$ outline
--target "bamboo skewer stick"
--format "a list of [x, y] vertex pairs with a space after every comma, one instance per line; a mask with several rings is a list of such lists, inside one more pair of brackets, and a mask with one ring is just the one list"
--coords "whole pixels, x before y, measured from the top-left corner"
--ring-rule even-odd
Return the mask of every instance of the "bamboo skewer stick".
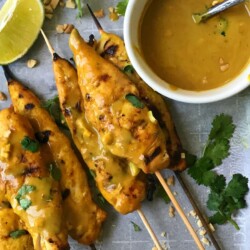
[[141, 209], [137, 209], [137, 211], [143, 223], [151, 237], [151, 239], [152, 239], [154, 243], [157, 248], [157, 249], [161, 250], [162, 248], [156, 236], [149, 223], [146, 217], [142, 211]]
[[221, 250], [221, 248], [218, 243], [214, 236], [214, 235], [205, 218], [198, 207], [191, 193], [188, 189], [183, 179], [180, 174], [181, 173], [175, 172], [175, 174], [185, 193], [194, 209], [200, 220], [201, 220], [202, 224], [205, 228], [216, 250]]
[[183, 210], [176, 199], [166, 182], [163, 177], [159, 171], [156, 171], [155, 174], [159, 181], [169, 197], [174, 206], [187, 228], [194, 240], [199, 250], [204, 250], [204, 248], [199, 238], [193, 228], [186, 216]]
[[[147, 219], [145, 215], [141, 209], [137, 209], [137, 211], [144, 225], [148, 232], [151, 237], [151, 238], [158, 250], [162, 250], [162, 248], [154, 232]], [[42, 29], [40, 30], [44, 38], [46, 44], [52, 56], [56, 53], [55, 52], [47, 37], [43, 31]]]

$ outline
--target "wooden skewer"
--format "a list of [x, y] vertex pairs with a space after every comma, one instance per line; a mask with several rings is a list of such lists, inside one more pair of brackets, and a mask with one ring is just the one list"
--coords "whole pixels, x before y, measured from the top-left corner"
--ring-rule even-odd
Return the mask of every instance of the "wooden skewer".
[[[157, 248], [158, 250], [162, 250], [162, 248], [155, 234], [146, 217], [141, 209], [137, 209], [137, 211], [144, 225], [152, 239], [152, 240]], [[56, 55], [55, 54], [55, 52], [53, 48], [45, 34], [41, 28], [41, 33], [43, 36], [46, 44], [52, 56]]]
[[141, 209], [137, 209], [137, 211], [143, 223], [151, 237], [151, 239], [152, 239], [154, 243], [157, 248], [158, 249], [162, 250], [162, 248], [156, 236], [149, 223], [146, 217], [142, 211]]
[[167, 184], [163, 177], [159, 171], [156, 171], [155, 174], [158, 179], [169, 197], [174, 206], [187, 228], [194, 240], [199, 250], [204, 250], [204, 248], [200, 240], [192, 226], [186, 216], [183, 210], [180, 206], [178, 202]]
[[201, 212], [193, 197], [191, 193], [187, 187], [180, 173], [179, 172], [175, 172], [175, 176], [176, 176], [184, 191], [189, 200], [195, 211], [202, 223], [202, 224], [206, 230], [216, 250], [221, 250], [221, 248], [218, 243], [214, 236], [214, 235], [210, 227], [209, 226], [207, 221], [204, 216]]

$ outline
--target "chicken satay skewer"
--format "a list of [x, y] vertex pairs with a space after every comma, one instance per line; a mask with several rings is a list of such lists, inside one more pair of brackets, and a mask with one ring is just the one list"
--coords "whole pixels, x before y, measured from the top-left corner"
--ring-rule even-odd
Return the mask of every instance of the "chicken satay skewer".
[[[155, 173], [160, 182], [163, 186], [165, 190], [169, 196], [175, 207], [177, 211], [180, 215], [183, 221], [193, 238], [199, 249], [204, 249], [200, 240], [196, 233], [191, 225], [182, 209], [172, 193], [162, 176], [160, 172], [156, 169]], [[101, 35], [102, 35], [103, 31], [103, 30], [100, 24], [94, 15], [93, 12], [89, 6], [90, 5], [87, 5], [90, 12]]]
[[[157, 248], [157, 249], [161, 250], [162, 248], [155, 234], [146, 217], [143, 212], [139, 207], [137, 210], [137, 211], [140, 217], [152, 239], [154, 243]], [[48, 49], [50, 52], [53, 58], [56, 56], [57, 58], [57, 56], [54, 50], [48, 39], [42, 29], [41, 32], [47, 45]]]
[[[117, 53], [115, 55], [105, 56], [105, 57], [122, 70], [123, 70], [126, 65], [130, 65], [129, 59], [126, 53], [122, 54], [122, 57], [119, 56], [125, 49], [124, 43], [120, 37], [110, 34], [110, 35], [104, 31], [101, 25], [98, 20], [93, 13], [91, 9], [88, 4], [89, 10], [94, 21], [101, 36], [101, 40], [97, 42], [97, 50], [99, 54], [104, 54], [106, 49], [112, 46], [119, 46]], [[175, 173], [175, 175], [180, 183], [186, 195], [205, 228], [216, 250], [222, 250], [218, 243], [204, 216], [200, 210], [187, 186], [184, 181], [178, 169]], [[163, 120], [167, 127], [170, 127], [171, 124], [167, 123], [168, 117], [167, 117], [168, 110], [166, 110], [166, 104], [160, 100], [156, 101], [157, 94], [154, 92], [144, 83], [140, 79], [136, 72], [132, 72], [131, 74], [127, 74], [133, 79], [138, 80], [138, 86], [141, 86], [142, 95], [146, 95], [151, 101], [151, 105], [155, 106], [159, 110], [161, 115], [165, 115], [166, 116]], [[174, 143], [172, 147], [174, 150], [178, 144], [178, 136], [176, 137], [177, 134], [172, 130], [172, 135], [171, 141], [173, 140]], [[106, 41], [110, 41], [107, 44]]]

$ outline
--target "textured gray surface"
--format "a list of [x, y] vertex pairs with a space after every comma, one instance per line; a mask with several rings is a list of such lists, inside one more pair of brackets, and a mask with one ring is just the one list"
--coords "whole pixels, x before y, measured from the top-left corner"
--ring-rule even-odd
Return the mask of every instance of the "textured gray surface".
[[[185, 148], [191, 152], [199, 155], [206, 140], [210, 128], [210, 124], [214, 116], [223, 112], [232, 116], [237, 127], [232, 143], [231, 155], [218, 170], [229, 178], [234, 173], [239, 172], [250, 178], [250, 150], [249, 146], [250, 140], [250, 89], [247, 89], [238, 95], [223, 101], [211, 104], [196, 105], [190, 104], [185, 104], [169, 100], [169, 102], [178, 132]], [[136, 212], [125, 216], [119, 215], [110, 207], [108, 207], [109, 216], [104, 226], [102, 234], [99, 241], [96, 245], [98, 250], [135, 250], [139, 249], [152, 250], [153, 244], [147, 232], [139, 218]], [[31, 49], [23, 58], [11, 65], [11, 69], [16, 77], [36, 92], [40, 97], [45, 99], [54, 96], [56, 92], [52, 70], [51, 59], [41, 35]], [[168, 213], [168, 206], [161, 200], [157, 199], [152, 202], [144, 202], [142, 207], [154, 230], [161, 241], [170, 249], [182, 250], [187, 249], [191, 250], [197, 248], [178, 215], [173, 218], [169, 218]], [[71, 53], [68, 47], [68, 35], [60, 34], [56, 34], [55, 30], [56, 24], [73, 23], [79, 30], [82, 35], [86, 38], [92, 33], [99, 37], [91, 18], [84, 6], [84, 17], [81, 19], [76, 19], [76, 10], [58, 8], [55, 13], [54, 17], [51, 21], [45, 20], [44, 29], [55, 49], [59, 54], [67, 58], [71, 58]], [[215, 234], [223, 249], [232, 250], [246, 250], [250, 249], [250, 208], [242, 210], [235, 218], [242, 230], [237, 231], [229, 224], [217, 227]], [[184, 173], [182, 174], [202, 211], [208, 215], [210, 214], [206, 208], [207, 188], [199, 187]], [[117, 22], [111, 22], [106, 16], [101, 22], [105, 30], [114, 32], [119, 35], [122, 35], [122, 31], [123, 17]], [[172, 189], [177, 193], [176, 197], [186, 212], [189, 212], [192, 208], [184, 193], [181, 189], [180, 185], [177, 183]], [[108, 6], [115, 6], [118, 1], [114, 0], [91, 0], [91, 6], [95, 9], [104, 8], [106, 15]], [[31, 70], [26, 67], [26, 61], [31, 58], [39, 60], [39, 65]], [[7, 93], [5, 81], [2, 71], [0, 69], [0, 91]], [[89, 249], [71, 241], [72, 250]], [[142, 228], [142, 232], [135, 232], [130, 221], [134, 221]], [[8, 106], [10, 102], [0, 102], [0, 110]], [[195, 228], [198, 228], [194, 219], [189, 217]], [[171, 171], [166, 171], [163, 173], [167, 176], [172, 175]], [[165, 238], [160, 235], [163, 231], [167, 233]], [[250, 204], [250, 196], [248, 195], [247, 199]], [[206, 249], [215, 249], [211, 246]], [[5, 1], [0, 0], [0, 5]]]

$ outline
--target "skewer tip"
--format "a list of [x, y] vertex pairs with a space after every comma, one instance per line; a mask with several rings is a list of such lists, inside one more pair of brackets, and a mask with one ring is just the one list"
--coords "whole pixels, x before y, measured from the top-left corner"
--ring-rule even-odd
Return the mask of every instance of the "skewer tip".
[[88, 3], [87, 6], [87, 7], [96, 25], [99, 32], [102, 33], [103, 31], [103, 29], [100, 23], [94, 14], [92, 10], [89, 5]]

